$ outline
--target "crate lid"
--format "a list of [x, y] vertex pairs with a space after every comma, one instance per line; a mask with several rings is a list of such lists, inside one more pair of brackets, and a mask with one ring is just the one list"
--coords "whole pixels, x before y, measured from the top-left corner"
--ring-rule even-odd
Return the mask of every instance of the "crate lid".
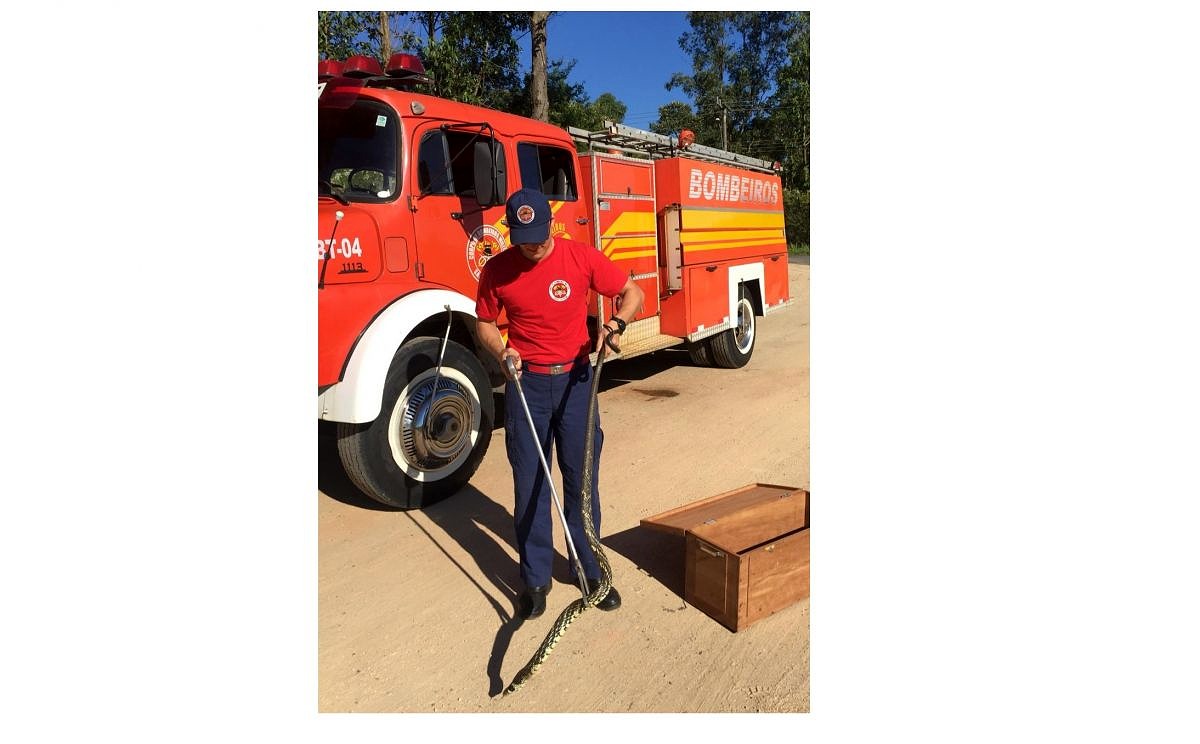
[[683, 536], [687, 531], [727, 521], [740, 512], [800, 495], [801, 510], [805, 515], [806, 522], [808, 492], [796, 487], [756, 483], [681, 506], [641, 520], [640, 524], [647, 528]]

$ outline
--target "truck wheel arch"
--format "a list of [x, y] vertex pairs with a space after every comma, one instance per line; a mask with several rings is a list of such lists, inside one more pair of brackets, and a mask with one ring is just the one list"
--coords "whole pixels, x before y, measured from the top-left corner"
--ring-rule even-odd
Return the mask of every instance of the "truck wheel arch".
[[761, 262], [728, 267], [728, 305], [729, 309], [728, 318], [731, 325], [735, 323], [740, 295], [738, 286], [745, 283], [750, 293], [752, 303], [755, 307], [755, 314], [761, 317], [764, 313], [763, 301], [765, 284], [765, 269]]
[[[437, 289], [416, 291], [397, 299], [377, 315], [355, 343], [341, 380], [318, 395], [318, 418], [347, 423], [367, 423], [374, 420], [381, 412], [384, 387], [389, 368], [397, 351], [419, 325], [439, 315], [445, 318], [445, 306], [449, 305], [453, 313], [475, 318], [475, 301], [455, 291]], [[442, 324], [439, 335], [445, 331]]]

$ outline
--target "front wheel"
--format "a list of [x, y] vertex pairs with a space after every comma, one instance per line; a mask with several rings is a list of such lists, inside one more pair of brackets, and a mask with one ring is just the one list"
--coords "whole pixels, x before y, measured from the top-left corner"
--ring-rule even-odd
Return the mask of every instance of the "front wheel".
[[739, 285], [739, 298], [736, 308], [736, 316], [733, 327], [712, 337], [710, 341], [712, 358], [717, 366], [727, 368], [741, 368], [750, 360], [754, 348], [756, 332], [756, 318], [753, 304], [745, 287]]
[[367, 495], [384, 504], [407, 509], [426, 507], [458, 491], [476, 471], [490, 443], [494, 417], [493, 398], [486, 373], [473, 353], [454, 341], [448, 342], [439, 376], [437, 370], [441, 339], [420, 336], [398, 349], [386, 378], [381, 413], [371, 424], [338, 424], [338, 450], [348, 477]]

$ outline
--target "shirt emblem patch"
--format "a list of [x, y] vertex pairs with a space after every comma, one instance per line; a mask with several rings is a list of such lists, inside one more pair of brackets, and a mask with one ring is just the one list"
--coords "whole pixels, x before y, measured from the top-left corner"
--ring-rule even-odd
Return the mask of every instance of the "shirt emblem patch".
[[562, 302], [568, 299], [571, 293], [571, 287], [565, 280], [557, 279], [550, 283], [549, 288], [549, 295], [554, 301]]

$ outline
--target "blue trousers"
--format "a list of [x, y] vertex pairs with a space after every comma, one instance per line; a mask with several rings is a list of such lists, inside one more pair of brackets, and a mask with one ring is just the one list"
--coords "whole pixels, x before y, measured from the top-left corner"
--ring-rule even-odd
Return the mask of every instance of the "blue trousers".
[[[546, 461], [552, 468], [551, 448], [554, 444], [563, 482], [563, 490], [559, 495], [579, 558], [590, 582], [599, 580], [600, 570], [584, 534], [581, 510], [582, 474], [588, 407], [593, 370], [586, 360], [579, 363], [569, 372], [553, 375], [524, 371], [520, 379]], [[505, 393], [505, 434], [508, 457], [513, 470], [515, 503], [514, 518], [522, 579], [527, 587], [550, 585], [554, 553], [553, 532], [555, 522], [561, 525], [515, 384], [509, 380]], [[603, 441], [597, 410], [594, 444], [593, 493], [593, 518], [596, 534], [600, 534], [600, 512], [598, 487], [600, 455]], [[567, 553], [573, 581], [575, 572], [574, 565]]]

